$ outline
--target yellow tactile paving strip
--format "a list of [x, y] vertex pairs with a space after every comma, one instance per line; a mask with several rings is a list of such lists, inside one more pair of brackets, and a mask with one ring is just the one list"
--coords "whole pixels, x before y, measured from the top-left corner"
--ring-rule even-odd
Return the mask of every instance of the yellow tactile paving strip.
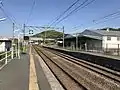
[[39, 90], [37, 82], [37, 79], [35, 67], [33, 56], [31, 52], [31, 46], [30, 49], [29, 53], [30, 57], [30, 67], [29, 80], [29, 90]]

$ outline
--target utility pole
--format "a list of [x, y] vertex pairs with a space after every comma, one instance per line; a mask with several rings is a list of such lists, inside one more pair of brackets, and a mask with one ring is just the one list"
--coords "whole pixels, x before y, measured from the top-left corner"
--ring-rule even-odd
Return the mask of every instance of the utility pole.
[[45, 34], [44, 45], [46, 42], [46, 37], [47, 29], [46, 31], [47, 28], [45, 26]]
[[15, 24], [13, 22], [13, 44], [14, 42], [14, 34], [15, 28]]
[[13, 33], [12, 42], [12, 46], [11, 50], [12, 48], [11, 57], [13, 60], [13, 56], [14, 52], [13, 54], [14, 48], [13, 44], [14, 46], [14, 36], [15, 28], [15, 24], [13, 22]]
[[25, 23], [23, 26], [23, 39], [25, 35]]
[[25, 39], [24, 41], [25, 33], [25, 23], [23, 26], [23, 43], [22, 47], [23, 45], [22, 49], [25, 54], [26, 49], [25, 48]]
[[76, 50], [78, 50], [78, 36], [76, 32]]
[[64, 47], [64, 25], [62, 29], [63, 29], [63, 49]]

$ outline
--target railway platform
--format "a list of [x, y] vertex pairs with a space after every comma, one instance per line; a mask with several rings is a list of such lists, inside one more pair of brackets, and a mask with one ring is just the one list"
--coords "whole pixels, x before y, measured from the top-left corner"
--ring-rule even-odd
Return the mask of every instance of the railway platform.
[[[118, 72], [99, 65], [76, 58], [68, 54], [62, 53], [56, 50], [50, 49], [51, 48], [42, 47], [34, 45], [35, 46], [32, 46], [28, 47], [28, 50], [26, 54], [21, 54], [21, 59], [14, 59], [9, 62], [4, 68], [0, 70], [0, 90], [120, 90], [120, 73]], [[75, 55], [78, 55], [76, 54], [72, 53]]]
[[21, 55], [21, 59], [14, 59], [10, 61], [12, 62], [8, 62], [10, 63], [4, 67], [4, 68], [0, 70], [0, 90], [28, 90], [29, 84], [29, 54], [23, 54], [25, 55]]
[[[11, 60], [11, 62], [3, 68], [0, 71], [0, 90], [63, 90], [59, 83], [55, 78], [54, 76], [47, 67], [46, 67], [44, 62], [42, 62], [42, 60], [37, 53], [33, 50], [35, 49], [30, 48], [29, 49], [26, 54], [21, 54], [21, 59], [15, 59]], [[60, 88], [61, 89], [56, 89], [56, 88]]]

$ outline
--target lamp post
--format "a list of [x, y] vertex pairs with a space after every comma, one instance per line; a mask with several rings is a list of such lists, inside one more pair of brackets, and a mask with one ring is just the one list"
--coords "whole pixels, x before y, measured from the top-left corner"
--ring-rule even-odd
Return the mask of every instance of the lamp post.
[[20, 29], [18, 29], [13, 31], [15, 32], [13, 33], [18, 32], [18, 37], [17, 35], [18, 41], [18, 47], [17, 51], [18, 55], [17, 53], [19, 60], [20, 58], [20, 35], [24, 33], [20, 33], [20, 31], [19, 33]]

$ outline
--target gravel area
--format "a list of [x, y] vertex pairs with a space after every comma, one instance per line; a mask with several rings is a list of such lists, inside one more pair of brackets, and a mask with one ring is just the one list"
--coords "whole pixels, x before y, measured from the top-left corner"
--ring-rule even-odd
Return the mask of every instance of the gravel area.
[[[41, 47], [40, 50], [42, 50], [43, 53], [46, 54], [49, 59], [45, 60], [46, 61], [46, 64], [49, 61], [48, 65], [50, 65], [50, 67], [53, 67], [51, 69], [54, 70], [55, 73], [57, 71], [58, 74], [58, 70], [60, 71], [60, 68], [63, 70], [68, 74], [69, 77], [71, 76], [73, 78], [80, 84], [81, 84], [81, 86], [82, 86], [88, 89], [88, 90], [120, 90], [120, 81], [115, 81], [115, 80], [113, 80], [105, 76], [98, 73], [97, 73], [91, 70], [84, 67], [82, 65], [81, 66], [76, 64], [70, 61], [66, 60], [66, 59], [62, 58], [48, 51], [43, 49]], [[62, 77], [66, 77], [63, 75], [59, 74], [58, 77], [62, 76]], [[59, 67], [59, 69], [58, 70], [54, 70], [54, 67], [55, 67], [55, 69], [58, 67]], [[68, 89], [68, 90], [77, 90], [77, 89]], [[52, 63], [50, 63], [50, 59], [52, 60]], [[54, 62], [55, 65], [52, 64]], [[44, 58], [47, 58], [44, 56]], [[69, 81], [68, 79], [65, 79]], [[55, 65], [57, 66], [56, 68]], [[70, 83], [72, 85], [72, 83]], [[73, 87], [71, 86], [71, 88]], [[60, 75], [60, 76], [59, 76]], [[63, 82], [63, 81], [62, 82]], [[66, 83], [66, 82], [65, 82]], [[67, 86], [67, 85], [66, 85]]]

